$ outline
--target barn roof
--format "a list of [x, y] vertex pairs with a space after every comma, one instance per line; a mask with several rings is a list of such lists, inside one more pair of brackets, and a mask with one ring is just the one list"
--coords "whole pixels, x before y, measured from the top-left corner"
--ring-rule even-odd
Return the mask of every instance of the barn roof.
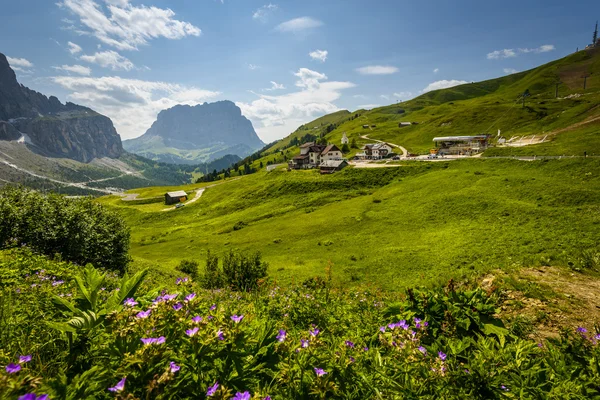
[[330, 144], [323, 150], [322, 154], [325, 154], [331, 151], [342, 151], [334, 144]]
[[187, 197], [187, 193], [185, 191], [181, 190], [182, 191], [169, 192], [168, 191], [167, 196], [172, 197]]
[[348, 163], [344, 160], [325, 160], [327, 161], [323, 161], [320, 165], [320, 167], [324, 167], [337, 168], [343, 164]]

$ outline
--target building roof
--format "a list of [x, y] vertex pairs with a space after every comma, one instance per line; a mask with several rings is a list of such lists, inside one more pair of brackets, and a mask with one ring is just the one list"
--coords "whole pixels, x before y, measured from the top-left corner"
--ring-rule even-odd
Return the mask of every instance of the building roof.
[[308, 142], [306, 143], [305, 143], [301, 145], [300, 144], [300, 148], [307, 148], [315, 145], [315, 143], [313, 142]]
[[170, 197], [187, 197], [187, 193], [185, 191], [181, 190], [182, 191], [169, 192], [166, 194]]
[[379, 149], [385, 146], [392, 148], [391, 147], [390, 145], [384, 142], [384, 143], [367, 144], [362, 148], [365, 149]]
[[331, 151], [342, 151], [334, 144], [330, 144], [324, 149], [322, 153], [325, 154]]
[[307, 154], [303, 154], [305, 155], [299, 155], [292, 158], [295, 160], [299, 160], [306, 159], [310, 156]]
[[465, 141], [481, 139], [487, 139], [489, 135], [474, 135], [472, 136], [454, 136], [440, 137], [436, 137], [432, 140], [435, 142], [446, 141]]
[[344, 160], [326, 160], [321, 163], [320, 166], [321, 167], [337, 168], [341, 166], [343, 164], [348, 163]]
[[321, 153], [324, 149], [327, 146], [319, 145], [313, 145], [309, 147], [309, 152], [316, 152]]

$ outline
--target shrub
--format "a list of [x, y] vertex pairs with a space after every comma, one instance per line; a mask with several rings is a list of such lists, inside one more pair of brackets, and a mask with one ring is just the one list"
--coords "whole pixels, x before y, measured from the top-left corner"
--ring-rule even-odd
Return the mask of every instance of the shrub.
[[120, 216], [89, 198], [70, 199], [56, 194], [45, 195], [23, 188], [5, 187], [0, 192], [0, 215], [2, 222], [0, 229], [0, 247], [13, 247], [24, 244], [45, 255], [59, 254], [62, 259], [82, 265], [90, 263], [97, 267], [123, 271], [129, 262], [128, 254], [130, 235], [129, 229]]
[[266, 277], [268, 265], [266, 262], [262, 261], [261, 254], [258, 252], [251, 255], [238, 254], [231, 251], [225, 255], [223, 262], [223, 273], [225, 278], [226, 284], [234, 290], [243, 291], [249, 291], [257, 288], [260, 280]]
[[206, 289], [216, 289], [223, 288], [225, 284], [225, 280], [222, 272], [219, 266], [219, 259], [208, 251], [204, 275], [202, 281], [202, 287]]
[[233, 227], [233, 230], [236, 231], [240, 230], [246, 226], [248, 224], [243, 221], [238, 221], [240, 222], [235, 223]]
[[190, 276], [191, 277], [195, 280], [197, 279], [198, 275], [198, 268], [199, 264], [197, 262], [190, 260], [182, 260], [178, 266], [175, 268], [179, 271]]

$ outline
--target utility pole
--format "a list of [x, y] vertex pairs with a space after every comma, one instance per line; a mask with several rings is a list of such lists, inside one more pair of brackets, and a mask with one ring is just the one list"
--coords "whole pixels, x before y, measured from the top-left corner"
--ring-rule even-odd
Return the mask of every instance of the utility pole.
[[590, 74], [585, 74], [587, 75], [583, 75], [582, 78], [584, 78], [584, 82], [583, 89], [586, 90], [587, 78], [590, 77]]

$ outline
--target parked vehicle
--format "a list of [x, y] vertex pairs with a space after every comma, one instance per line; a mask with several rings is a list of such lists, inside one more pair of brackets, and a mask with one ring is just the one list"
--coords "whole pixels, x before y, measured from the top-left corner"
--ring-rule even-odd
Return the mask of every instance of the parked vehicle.
[[185, 206], [185, 204], [181, 203], [178, 204], [174, 207], [177, 208], [181, 208]]

